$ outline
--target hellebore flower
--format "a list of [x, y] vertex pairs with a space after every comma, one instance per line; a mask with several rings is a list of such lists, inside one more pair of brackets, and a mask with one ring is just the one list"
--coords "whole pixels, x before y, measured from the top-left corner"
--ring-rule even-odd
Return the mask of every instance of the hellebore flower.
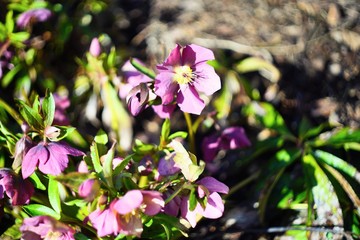
[[64, 171], [68, 164], [69, 159], [67, 155], [77, 156], [86, 155], [82, 152], [70, 146], [65, 143], [59, 142], [52, 142], [48, 143], [40, 142], [39, 144], [31, 148], [26, 154], [23, 160], [22, 165], [22, 175], [24, 179], [30, 176], [35, 170], [38, 165], [40, 171], [46, 174], [58, 175]]
[[13, 169], [17, 169], [21, 164], [23, 160], [23, 159], [27, 152], [33, 145], [33, 143], [31, 139], [25, 134], [24, 133], [23, 137], [18, 140], [15, 146], [14, 159], [12, 166]]
[[[119, 91], [119, 96], [123, 99], [125, 99], [133, 88], [137, 86], [141, 83], [145, 83], [152, 82], [153, 80], [147, 76], [140, 72], [133, 66], [129, 60], [125, 62], [125, 63], [121, 69], [124, 75], [125, 81], [125, 83], [121, 83]], [[135, 58], [133, 59], [136, 61], [141, 65], [144, 65], [141, 61]]]
[[80, 185], [78, 191], [80, 197], [85, 198], [85, 200], [89, 202], [95, 199], [95, 198], [98, 194], [100, 190], [100, 184], [98, 180], [96, 179], [87, 179]]
[[70, 123], [69, 119], [66, 113], [66, 109], [70, 106], [70, 101], [67, 96], [62, 96], [56, 93], [53, 94], [53, 95], [55, 103], [55, 112], [54, 116], [53, 125], [69, 125]]
[[71, 240], [76, 239], [74, 238], [75, 230], [64, 223], [58, 221], [53, 218], [49, 216], [36, 216], [34, 217], [23, 219], [23, 223], [19, 230], [22, 232], [22, 239], [27, 240], [48, 239]]
[[158, 165], [158, 171], [161, 176], [168, 176], [173, 175], [182, 170], [178, 167], [177, 167], [175, 162], [174, 159], [176, 153], [172, 153], [168, 156], [166, 156], [160, 159]]
[[140, 83], [140, 84], [132, 89], [129, 93], [127, 97], [127, 102], [128, 108], [132, 115], [136, 116], [147, 107], [147, 103], [149, 98], [149, 90], [146, 84], [144, 83]]
[[164, 205], [164, 202], [159, 192], [153, 191], [131, 190], [119, 199], [116, 199], [111, 202], [110, 206], [103, 210], [98, 209], [89, 215], [89, 220], [97, 231], [98, 236], [102, 237], [108, 235], [114, 234], [117, 235], [118, 233], [140, 237], [143, 230], [140, 213], [143, 212], [143, 213], [151, 216], [159, 213]]
[[152, 107], [154, 111], [159, 117], [164, 119], [166, 118], [170, 118], [171, 115], [174, 110], [175, 110], [176, 106], [177, 105], [152, 105]]
[[94, 57], [98, 57], [101, 53], [101, 46], [99, 41], [98, 38], [93, 38], [91, 42], [89, 50], [90, 54]]
[[39, 8], [37, 9], [33, 9], [23, 12], [18, 18], [16, 22], [18, 27], [23, 28], [27, 27], [28, 26], [34, 22], [43, 22], [49, 19], [51, 15], [52, 14], [50, 10], [43, 8]]
[[161, 64], [157, 66], [159, 73], [156, 77], [155, 82], [155, 94], [162, 98], [162, 105], [167, 105], [172, 103], [175, 100], [182, 111], [199, 115], [205, 106], [205, 102], [200, 98], [199, 93], [203, 93], [206, 95], [211, 95], [221, 88], [221, 82], [213, 67], [207, 64], [207, 60], [214, 60], [214, 55], [212, 51], [197, 45], [191, 44], [184, 47], [178, 45], [172, 51], [166, 60]]
[[229, 127], [222, 131], [220, 135], [215, 134], [208, 137], [204, 138], [202, 145], [202, 148], [204, 161], [208, 162], [212, 161], [220, 150], [225, 150], [241, 148], [247, 147], [251, 145], [251, 143], [247, 137], [243, 128], [241, 127]]
[[21, 205], [28, 204], [30, 200], [30, 199], [34, 192], [34, 188], [31, 182], [27, 179], [22, 179], [22, 177], [18, 175], [13, 171], [9, 169], [0, 169], [0, 199], [4, 198], [4, 191], [10, 199], [13, 206], [17, 205]]
[[212, 219], [216, 219], [222, 216], [224, 209], [224, 205], [221, 196], [218, 194], [221, 193], [228, 194], [229, 189], [226, 185], [211, 177], [206, 177], [196, 182], [198, 185], [197, 193], [199, 198], [202, 199], [206, 197], [207, 199], [205, 208], [203, 208], [199, 202], [197, 204], [194, 210], [192, 212], [189, 208], [190, 204], [189, 203], [189, 197], [185, 195], [182, 199], [181, 206], [180, 205], [181, 211], [181, 216], [189, 222], [192, 227], [196, 226], [197, 222], [202, 216], [208, 218]]

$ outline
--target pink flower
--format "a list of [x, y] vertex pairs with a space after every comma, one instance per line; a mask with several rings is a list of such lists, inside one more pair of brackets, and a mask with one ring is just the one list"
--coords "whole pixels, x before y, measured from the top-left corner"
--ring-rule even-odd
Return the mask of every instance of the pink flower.
[[14, 161], [12, 167], [13, 169], [17, 169], [21, 164], [23, 160], [23, 159], [27, 152], [33, 145], [33, 143], [31, 139], [25, 134], [24, 133], [23, 137], [18, 140], [15, 146], [14, 159]]
[[87, 179], [80, 185], [78, 191], [80, 197], [85, 198], [85, 200], [89, 202], [95, 199], [95, 198], [98, 194], [100, 190], [100, 184], [98, 180], [96, 179]]
[[172, 103], [175, 100], [182, 111], [199, 115], [205, 106], [205, 102], [200, 98], [199, 93], [203, 93], [206, 95], [211, 95], [221, 88], [221, 82], [213, 67], [207, 64], [207, 60], [214, 60], [214, 55], [212, 51], [197, 45], [191, 44], [184, 47], [178, 45], [172, 51], [166, 60], [161, 64], [157, 66], [159, 73], [156, 77], [155, 82], [155, 94], [161, 97], [163, 105], [167, 105]]
[[53, 94], [53, 95], [55, 103], [55, 112], [54, 116], [53, 125], [69, 125], [70, 123], [69, 119], [66, 113], [66, 109], [70, 106], [70, 101], [67, 96], [62, 96], [56, 93]]
[[28, 204], [30, 200], [30, 199], [34, 192], [34, 188], [31, 182], [27, 179], [23, 180], [21, 176], [18, 175], [13, 171], [9, 169], [0, 169], [0, 199], [4, 198], [4, 192], [6, 192], [7, 196], [10, 198], [12, 206], [17, 205], [21, 205]]
[[100, 55], [101, 51], [101, 46], [99, 41], [98, 38], [93, 38], [91, 42], [89, 50], [90, 54], [94, 57], [98, 57]]
[[220, 150], [225, 150], [241, 148], [247, 147], [251, 145], [251, 143], [247, 137], [243, 128], [241, 127], [229, 127], [222, 131], [220, 135], [217, 134], [204, 138], [202, 145], [202, 150], [204, 155], [203, 157], [206, 162], [212, 161]]
[[170, 118], [170, 117], [172, 113], [175, 109], [176, 105], [152, 105], [152, 107], [154, 111], [159, 117], [164, 119], [166, 118]]
[[43, 8], [40, 8], [36, 9], [32, 9], [22, 13], [18, 18], [16, 22], [17, 24], [20, 28], [24, 28], [33, 23], [34, 22], [43, 22], [49, 19], [51, 15], [52, 14], [50, 10]]
[[127, 98], [127, 102], [128, 108], [132, 115], [136, 116], [146, 108], [147, 106], [148, 101], [149, 97], [149, 91], [148, 86], [144, 83], [140, 83], [139, 85], [131, 89], [131, 90], [128, 94]]
[[118, 233], [140, 237], [143, 230], [140, 213], [142, 212], [147, 215], [155, 215], [160, 212], [164, 204], [163, 200], [160, 193], [155, 191], [129, 190], [124, 196], [119, 199], [116, 199], [111, 202], [110, 206], [102, 210], [98, 209], [89, 215], [89, 219], [100, 237], [113, 234], [117, 235]]
[[38, 165], [40, 171], [46, 174], [58, 175], [64, 171], [68, 164], [68, 155], [77, 156], [85, 155], [84, 153], [70, 146], [65, 143], [59, 142], [52, 142], [48, 143], [40, 142], [39, 144], [31, 148], [26, 154], [23, 160], [22, 165], [22, 175], [24, 179], [30, 176], [35, 170]]
[[24, 219], [21, 227], [19, 228], [22, 233], [22, 239], [27, 240], [48, 239], [71, 240], [76, 239], [74, 238], [75, 230], [64, 223], [58, 221], [53, 218], [49, 216], [35, 216], [37, 217], [28, 218]]
[[221, 193], [228, 194], [229, 189], [226, 185], [211, 177], [206, 177], [196, 182], [198, 185], [198, 189], [197, 193], [199, 198], [202, 199], [207, 198], [206, 205], [204, 209], [199, 202], [197, 204], [194, 210], [192, 212], [189, 208], [190, 204], [189, 203], [189, 197], [185, 195], [182, 199], [181, 206], [180, 205], [181, 211], [181, 216], [189, 222], [192, 227], [196, 226], [198, 220], [202, 217], [213, 219], [219, 218], [223, 215], [224, 209], [224, 205], [221, 196], [218, 194]]

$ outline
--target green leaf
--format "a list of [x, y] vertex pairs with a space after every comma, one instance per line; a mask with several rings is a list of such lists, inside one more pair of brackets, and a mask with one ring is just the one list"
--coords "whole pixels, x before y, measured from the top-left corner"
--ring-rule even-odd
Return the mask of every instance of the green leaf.
[[111, 68], [115, 66], [116, 64], [116, 51], [115, 47], [112, 47], [108, 55], [107, 60], [107, 64], [109, 68]]
[[131, 58], [130, 61], [131, 64], [139, 71], [145, 75], [152, 79], [155, 79], [156, 75], [152, 70], [144, 66], [135, 60], [136, 59]]
[[280, 79], [281, 75], [280, 71], [272, 64], [269, 62], [263, 59], [256, 57], [248, 57], [240, 62], [235, 66], [236, 70], [240, 73], [244, 73], [256, 71], [259, 71], [262, 76], [275, 83], [276, 82]]
[[194, 211], [196, 207], [197, 203], [196, 193], [195, 192], [196, 188], [192, 188], [189, 195], [189, 209], [190, 211]]
[[0, 24], [0, 41], [4, 42], [7, 37], [7, 31], [5, 26], [1, 21]]
[[78, 189], [81, 184], [86, 180], [93, 178], [95, 177], [89, 173], [72, 172], [64, 175], [56, 176], [53, 181], [57, 181], [68, 187], [73, 191], [78, 192]]
[[20, 239], [22, 235], [22, 233], [19, 228], [21, 227], [22, 223], [19, 221], [7, 229], [0, 237], [0, 239], [5, 239], [3, 240], [10, 239]]
[[163, 141], [167, 141], [168, 139], [168, 137], [170, 133], [170, 119], [167, 118], [167, 120], [166, 118], [162, 125], [161, 133], [161, 137]]
[[61, 212], [61, 201], [59, 192], [58, 181], [54, 179], [51, 177], [49, 177], [48, 190], [48, 196], [50, 204], [56, 212], [56, 213], [60, 214]]
[[106, 145], [108, 142], [108, 137], [105, 131], [101, 129], [97, 132], [97, 133], [94, 139], [94, 141], [98, 144]]
[[34, 216], [40, 216], [44, 215], [53, 217], [58, 220], [60, 219], [60, 214], [56, 212], [52, 209], [48, 207], [41, 204], [29, 204], [31, 205], [27, 205], [23, 206], [23, 208], [29, 215]]
[[102, 172], [102, 166], [100, 162], [100, 158], [96, 142], [95, 141], [91, 144], [90, 149], [90, 155], [95, 172], [100, 173]]
[[1, 84], [4, 88], [8, 86], [14, 78], [17, 73], [22, 69], [22, 65], [20, 64], [18, 64], [13, 67], [15, 68], [13, 68], [3, 76]]
[[78, 232], [74, 234], [75, 240], [91, 240], [91, 238], [90, 238], [85, 235], [81, 233]]
[[34, 187], [40, 190], [46, 190], [46, 187], [42, 182], [36, 173], [35, 171], [30, 177], [30, 180], [31, 178], [33, 185], [34, 183]]
[[18, 47], [23, 47], [24, 45], [24, 43], [23, 42], [29, 39], [30, 35], [28, 32], [18, 32], [14, 33], [11, 33], [9, 36], [9, 40], [10, 38], [11, 43]]
[[13, 11], [8, 11], [6, 17], [5, 26], [6, 28], [8, 33], [12, 33], [14, 30], [15, 23], [13, 19]]
[[113, 174], [115, 176], [119, 175], [125, 168], [128, 165], [132, 158], [135, 154], [131, 154], [131, 155], [126, 156], [116, 168], [114, 169]]
[[167, 138], [170, 140], [172, 140], [176, 138], [181, 138], [186, 139], [188, 135], [188, 133], [184, 131], [178, 131], [172, 134]]
[[54, 127], [58, 128], [60, 131], [59, 137], [58, 135], [57, 137], [52, 140], [56, 141], [59, 141], [71, 135], [72, 136], [71, 132], [72, 133], [73, 133], [75, 129], [74, 127], [62, 126], [55, 125]]
[[34, 129], [39, 130], [44, 129], [42, 118], [39, 112], [35, 110], [29, 106], [24, 101], [20, 100], [16, 100], [17, 104], [18, 104], [20, 113], [25, 120], [29, 125], [31, 127]]
[[322, 134], [313, 142], [311, 142], [311, 144], [318, 147], [320, 146], [333, 145], [337, 146], [338, 145], [343, 145], [347, 143], [353, 143], [351, 142], [359, 143], [360, 141], [360, 129], [355, 130], [347, 127], [340, 129], [336, 129], [335, 131], [331, 132], [327, 132]]
[[51, 126], [55, 115], [55, 101], [53, 96], [51, 92], [47, 91], [46, 90], [46, 94], [43, 100], [42, 107], [42, 111], [44, 119], [44, 126]]
[[107, 182], [108, 186], [113, 187], [113, 178], [112, 180], [113, 174], [113, 162], [115, 149], [115, 143], [114, 143], [107, 153], [103, 156], [102, 157], [104, 158], [103, 165], [103, 170], [104, 176]]
[[[219, 97], [216, 98], [213, 103], [215, 108], [218, 113], [217, 114], [218, 118], [223, 118], [227, 117], [230, 112], [231, 108], [231, 104], [233, 97], [232, 97], [235, 92], [234, 93], [234, 88], [240, 89], [240, 87], [236, 78], [236, 74], [232, 71], [228, 71], [226, 77], [225, 75], [225, 80], [222, 88]], [[236, 87], [233, 86], [235, 85]]]

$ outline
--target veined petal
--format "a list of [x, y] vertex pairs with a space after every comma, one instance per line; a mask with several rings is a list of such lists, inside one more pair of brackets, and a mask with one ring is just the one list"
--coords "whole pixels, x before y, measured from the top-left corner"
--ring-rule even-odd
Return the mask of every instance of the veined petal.
[[28, 151], [25, 156], [22, 163], [22, 173], [23, 179], [25, 179], [31, 175], [34, 172], [39, 161], [44, 162], [45, 162], [49, 159], [50, 155], [48, 151], [44, 145], [42, 144], [37, 144], [39, 145], [35, 146]]
[[180, 108], [183, 112], [186, 112], [195, 114], [200, 115], [202, 111], [205, 107], [205, 103], [204, 102], [199, 96], [199, 95], [193, 86], [188, 85], [186, 86], [181, 88], [181, 89], [178, 95], [177, 102]]
[[167, 71], [161, 71], [156, 77], [154, 87], [155, 85], [155, 94], [162, 98], [162, 104], [168, 104], [172, 102], [176, 93], [178, 89], [178, 84], [174, 83], [172, 79], [173, 79], [174, 73]]
[[124, 215], [125, 214], [129, 213], [135, 209], [139, 208], [143, 201], [143, 195], [142, 195], [140, 190], [129, 190], [124, 196], [118, 200], [116, 202], [113, 207], [117, 212]]
[[197, 90], [198, 91], [203, 93], [206, 95], [211, 95], [215, 92], [219, 90], [221, 87], [221, 82], [220, 78], [215, 71], [213, 67], [204, 62], [197, 64], [194, 66], [197, 77], [194, 81], [193, 84]]
[[81, 151], [76, 149], [70, 146], [64, 142], [52, 142], [48, 144], [47, 147], [49, 151], [50, 152], [58, 154], [64, 154], [68, 155], [77, 156], [86, 155]]
[[195, 64], [201, 63], [206, 61], [215, 59], [213, 52], [209, 49], [193, 44], [184, 46], [182, 54], [183, 64], [188, 64], [191, 66]]
[[53, 152], [49, 151], [50, 153], [48, 161], [45, 162], [41, 161], [39, 162], [39, 166], [38, 166], [40, 171], [46, 174], [58, 175], [62, 173], [67, 166], [68, 164], [68, 156], [63, 154], [56, 153], [54, 154]]
[[181, 47], [178, 43], [176, 46], [171, 52], [168, 57], [163, 64], [164, 65], [168, 65], [172, 66], [181, 65], [182, 61], [181, 60]]

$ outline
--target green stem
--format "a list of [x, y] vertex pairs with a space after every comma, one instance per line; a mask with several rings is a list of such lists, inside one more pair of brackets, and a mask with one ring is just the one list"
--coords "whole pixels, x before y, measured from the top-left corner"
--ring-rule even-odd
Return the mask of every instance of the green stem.
[[256, 172], [247, 178], [242, 181], [238, 183], [230, 189], [229, 193], [224, 197], [227, 198], [234, 193], [248, 184], [252, 181], [259, 177], [261, 171], [260, 170]]
[[172, 199], [178, 195], [184, 188], [185, 187], [185, 183], [181, 183], [183, 184], [174, 192], [165, 200], [165, 204], [169, 203]]
[[184, 111], [184, 115], [188, 129], [189, 134], [189, 138], [190, 152], [196, 155], [195, 140], [195, 136], [192, 125], [193, 126], [190, 114], [185, 112]]

